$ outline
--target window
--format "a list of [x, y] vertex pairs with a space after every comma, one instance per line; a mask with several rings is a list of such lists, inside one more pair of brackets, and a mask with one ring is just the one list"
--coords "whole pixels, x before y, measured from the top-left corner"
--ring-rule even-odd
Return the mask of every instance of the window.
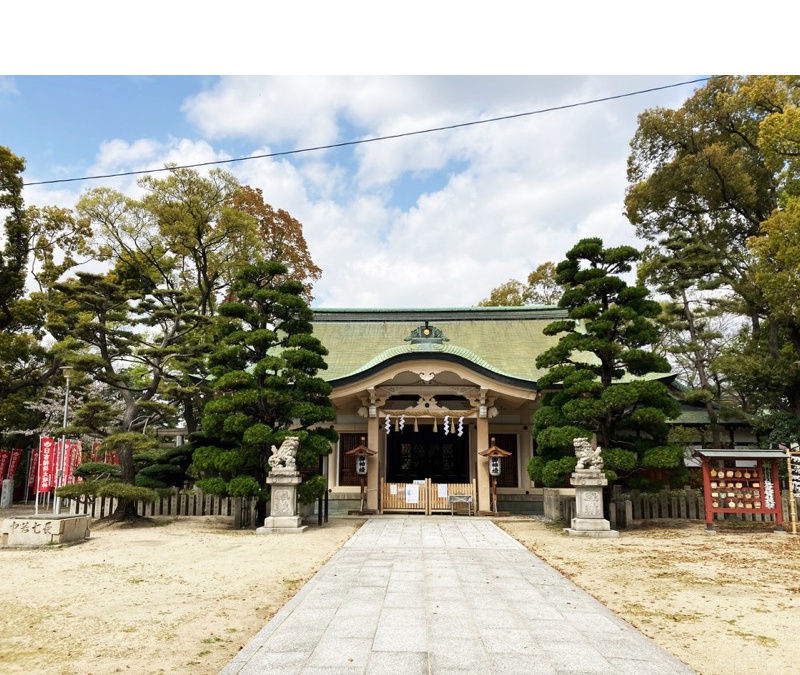
[[345, 453], [358, 447], [364, 434], [352, 433], [339, 433], [339, 460], [338, 465], [339, 467], [338, 486], [360, 486], [360, 478], [356, 472], [356, 455], [346, 455]]
[[501, 474], [497, 478], [497, 487], [515, 488], [519, 487], [518, 465], [517, 458], [517, 434], [489, 434], [495, 438], [495, 445], [504, 450], [512, 453], [510, 456], [501, 458]]

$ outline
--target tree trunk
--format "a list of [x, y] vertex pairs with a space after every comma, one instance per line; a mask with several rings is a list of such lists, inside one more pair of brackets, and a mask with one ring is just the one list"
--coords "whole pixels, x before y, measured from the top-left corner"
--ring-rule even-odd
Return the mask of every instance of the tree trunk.
[[[689, 299], [684, 288], [681, 292], [684, 314], [686, 320], [691, 342], [696, 347], [693, 351], [694, 365], [696, 369], [700, 383], [701, 388], [705, 391], [711, 392], [706, 369], [706, 363], [703, 352], [701, 351], [698, 333], [694, 315], [691, 308]], [[712, 401], [705, 401], [705, 407], [709, 418], [712, 437], [712, 447], [717, 448], [721, 448], [721, 430], [718, 423], [718, 416]]]
[[129, 499], [119, 499], [115, 510], [111, 517], [112, 520], [121, 522], [123, 521], [127, 522], [141, 519], [142, 517], [138, 515], [136, 508], [136, 502]]

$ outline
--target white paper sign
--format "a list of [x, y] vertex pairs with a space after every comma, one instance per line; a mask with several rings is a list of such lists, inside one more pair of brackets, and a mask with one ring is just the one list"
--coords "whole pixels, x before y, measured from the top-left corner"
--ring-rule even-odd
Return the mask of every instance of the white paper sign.
[[419, 503], [419, 486], [416, 484], [406, 485], [406, 494], [405, 499], [406, 503], [413, 504]]
[[396, 484], [390, 484], [390, 494], [393, 495], [397, 495], [398, 493], [398, 488]]
[[440, 499], [446, 499], [448, 496], [448, 484], [437, 484], [437, 497]]

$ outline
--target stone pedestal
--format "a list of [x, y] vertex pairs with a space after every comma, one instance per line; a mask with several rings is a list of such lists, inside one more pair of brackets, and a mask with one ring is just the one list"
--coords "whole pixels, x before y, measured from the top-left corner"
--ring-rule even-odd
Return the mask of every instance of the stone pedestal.
[[0, 509], [6, 509], [11, 508], [13, 503], [14, 481], [11, 479], [2, 480], [2, 491], [0, 494]]
[[306, 530], [307, 526], [302, 525], [302, 517], [298, 514], [297, 503], [297, 487], [302, 480], [298, 471], [275, 469], [269, 475], [266, 480], [271, 487], [270, 516], [265, 519], [264, 526], [257, 528], [256, 534], [301, 533]]
[[7, 547], [34, 547], [72, 544], [90, 538], [90, 517], [85, 515], [29, 515], [5, 519], [0, 527], [0, 546]]
[[610, 522], [603, 517], [602, 487], [608, 484], [603, 472], [597, 469], [578, 469], [571, 475], [571, 484], [575, 487], [576, 495], [576, 516], [572, 520], [570, 529], [565, 527], [564, 531], [573, 536], [596, 537], [619, 537], [619, 532], [610, 529]]

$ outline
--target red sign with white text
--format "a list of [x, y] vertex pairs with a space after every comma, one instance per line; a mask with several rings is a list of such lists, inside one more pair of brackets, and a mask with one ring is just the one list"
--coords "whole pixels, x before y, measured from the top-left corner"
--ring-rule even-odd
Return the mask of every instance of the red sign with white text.
[[7, 469], [9, 464], [10, 456], [10, 451], [6, 450], [0, 450], [0, 480], [5, 479]]
[[56, 455], [55, 439], [51, 437], [42, 437], [40, 440], [40, 458], [38, 470], [38, 492], [49, 492], [54, 486]]
[[35, 486], [36, 475], [38, 464], [39, 450], [35, 449], [31, 451], [28, 469], [28, 487], [31, 488]]
[[61, 485], [72, 484], [72, 472], [73, 442], [69, 439], [63, 439], [63, 446], [64, 459], [63, 466], [63, 475], [61, 481]]
[[22, 453], [22, 449], [16, 448], [11, 451], [10, 464], [8, 470], [8, 478], [13, 479], [19, 464]]
[[66, 481], [67, 484], [73, 484], [81, 479], [75, 475], [75, 469], [82, 464], [82, 442], [77, 440], [71, 440], [69, 447], [69, 451], [66, 457], [65, 469]]

